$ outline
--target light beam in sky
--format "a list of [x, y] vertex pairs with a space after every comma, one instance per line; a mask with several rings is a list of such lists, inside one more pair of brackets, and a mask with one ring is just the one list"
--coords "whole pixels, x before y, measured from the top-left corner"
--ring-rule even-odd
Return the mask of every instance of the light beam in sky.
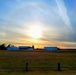
[[61, 17], [66, 26], [70, 28], [71, 30], [72, 26], [71, 28], [71, 23], [70, 19], [68, 15], [67, 9], [63, 0], [55, 0], [57, 4], [59, 12], [59, 14]]

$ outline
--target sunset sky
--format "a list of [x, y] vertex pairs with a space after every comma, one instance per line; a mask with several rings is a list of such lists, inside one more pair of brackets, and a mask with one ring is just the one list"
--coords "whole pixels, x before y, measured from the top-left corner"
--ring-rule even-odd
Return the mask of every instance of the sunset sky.
[[76, 0], [0, 0], [0, 44], [5, 43], [9, 44], [22, 45], [20, 44], [29, 45], [36, 45], [37, 47], [50, 46], [57, 46], [61, 48], [76, 48]]

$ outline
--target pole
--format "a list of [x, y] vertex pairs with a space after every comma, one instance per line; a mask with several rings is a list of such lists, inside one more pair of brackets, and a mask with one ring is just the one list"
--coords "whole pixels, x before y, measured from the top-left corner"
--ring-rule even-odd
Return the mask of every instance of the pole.
[[26, 63], [26, 73], [28, 70], [28, 63]]
[[58, 63], [58, 71], [60, 71], [60, 63]]

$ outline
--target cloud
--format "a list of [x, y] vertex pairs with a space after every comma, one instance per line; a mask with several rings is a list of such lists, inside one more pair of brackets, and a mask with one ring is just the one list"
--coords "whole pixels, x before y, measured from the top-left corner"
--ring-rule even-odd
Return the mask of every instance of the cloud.
[[67, 9], [63, 0], [55, 0], [58, 7], [59, 13], [59, 14], [61, 18], [65, 24], [65, 25], [71, 29], [72, 29], [70, 19], [67, 13]]
[[74, 42], [61, 42], [61, 45], [65, 47], [66, 48], [76, 48], [76, 43]]

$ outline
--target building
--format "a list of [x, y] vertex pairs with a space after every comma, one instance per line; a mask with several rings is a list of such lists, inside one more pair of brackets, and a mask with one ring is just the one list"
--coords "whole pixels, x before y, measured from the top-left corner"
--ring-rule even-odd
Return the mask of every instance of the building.
[[60, 49], [57, 47], [44, 47], [44, 50], [47, 51], [56, 51]]
[[34, 48], [29, 46], [19, 46], [19, 50], [34, 50]]
[[12, 46], [7, 48], [8, 52], [10, 50], [19, 50], [19, 47], [14, 47]]
[[12, 46], [8, 46], [7, 49], [8, 50], [34, 50], [34, 46], [30, 47], [31, 46], [22, 46], [16, 47]]

